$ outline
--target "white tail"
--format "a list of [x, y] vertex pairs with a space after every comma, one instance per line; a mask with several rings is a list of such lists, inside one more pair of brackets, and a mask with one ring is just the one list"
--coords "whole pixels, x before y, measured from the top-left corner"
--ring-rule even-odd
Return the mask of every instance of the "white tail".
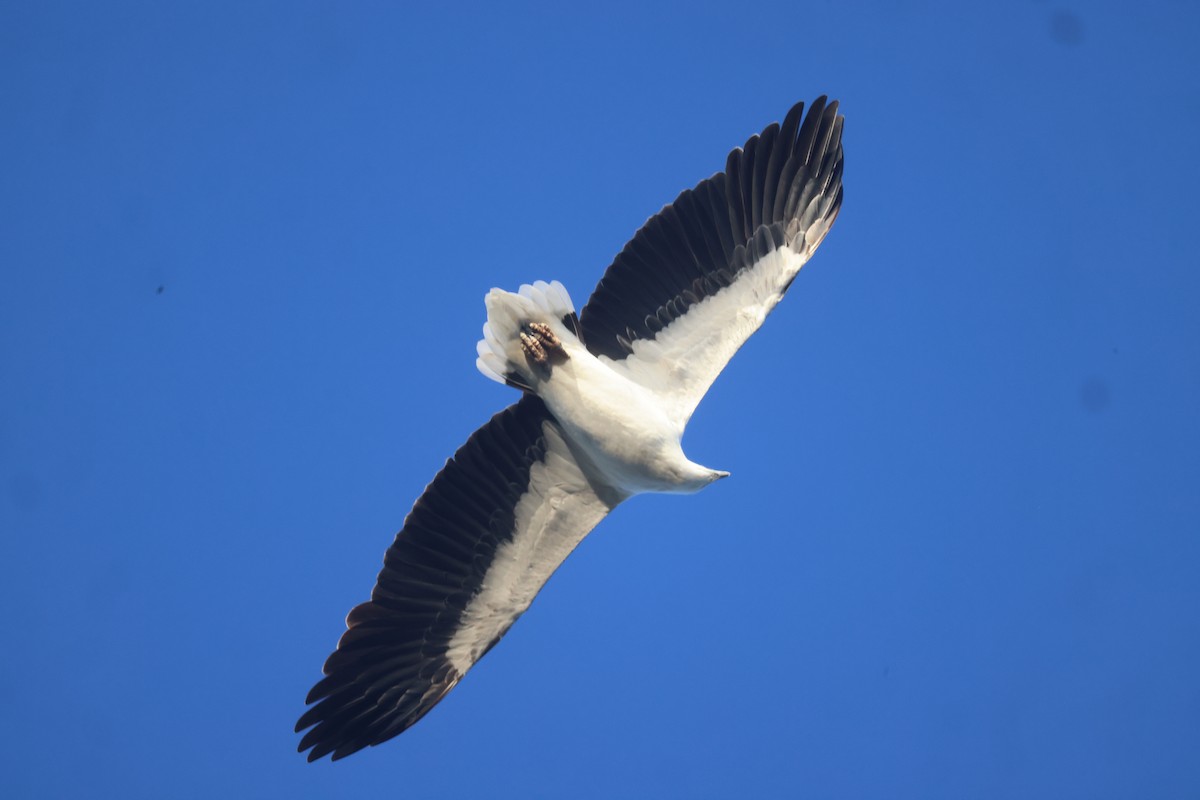
[[[487, 377], [504, 384], [512, 382], [512, 375], [523, 375], [526, 370], [521, 340], [522, 327], [532, 323], [548, 325], [561, 339], [564, 335], [575, 336], [575, 330], [563, 321], [568, 318], [575, 319], [575, 311], [569, 295], [561, 283], [538, 281], [531, 285], [522, 285], [517, 294], [494, 288], [485, 297], [487, 320], [483, 327], [483, 338], [477, 344], [477, 368]], [[516, 381], [520, 386], [525, 381]]]

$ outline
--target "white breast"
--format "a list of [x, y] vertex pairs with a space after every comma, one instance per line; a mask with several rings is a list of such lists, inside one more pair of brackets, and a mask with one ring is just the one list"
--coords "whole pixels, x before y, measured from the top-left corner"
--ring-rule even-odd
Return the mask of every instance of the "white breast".
[[654, 393], [597, 359], [572, 335], [564, 341], [570, 359], [555, 368], [549, 380], [538, 387], [538, 393], [574, 443], [594, 468], [596, 475], [609, 485], [630, 495], [648, 491], [667, 492], [693, 492], [725, 474], [691, 462], [684, 454], [681, 445], [683, 426], [666, 412], [661, 401]]

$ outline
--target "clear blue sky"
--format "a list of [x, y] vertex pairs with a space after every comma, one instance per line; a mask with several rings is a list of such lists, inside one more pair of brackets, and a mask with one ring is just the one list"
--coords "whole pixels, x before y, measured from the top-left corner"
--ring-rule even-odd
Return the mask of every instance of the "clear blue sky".
[[[5, 3], [0, 7], [0, 609], [0, 793], [13, 798], [413, 797], [1196, 797], [1200, 789], [1200, 270], [1195, 244], [1200, 210], [1200, 11], [1195, 3], [797, 3], [539, 6], [294, 3]], [[734, 475], [693, 498], [643, 496], [620, 508], [570, 559], [503, 643], [425, 720], [397, 740], [338, 763], [305, 764], [291, 729], [351, 606], [367, 597], [385, 548], [423, 486], [467, 434], [517, 395], [479, 376], [473, 362], [488, 288], [557, 277], [581, 305], [613, 256], [650, 213], [723, 165], [726, 152], [804, 98], [839, 97], [846, 119], [845, 202], [837, 226], [767, 324], [732, 363], [696, 414], [684, 444], [693, 459]]]

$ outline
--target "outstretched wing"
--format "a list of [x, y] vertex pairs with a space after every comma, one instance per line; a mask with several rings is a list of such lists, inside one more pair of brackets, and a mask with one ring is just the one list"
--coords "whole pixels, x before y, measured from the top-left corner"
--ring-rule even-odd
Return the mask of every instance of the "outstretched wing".
[[579, 467], [553, 417], [538, 398], [528, 394], [476, 431], [426, 488], [388, 550], [370, 601], [354, 608], [347, 617], [347, 630], [324, 665], [325, 676], [310, 692], [306, 702], [315, 704], [297, 722], [297, 732], [311, 726], [298, 747], [312, 761], [331, 753], [335, 760], [398, 735], [424, 716], [506, 632], [569, 553], [623, 497], [604, 486], [593, 485]]
[[728, 156], [726, 169], [685, 192], [645, 223], [608, 269], [579, 316], [584, 340], [590, 351], [627, 376], [657, 392], [674, 418], [685, 424], [715, 378], [742, 344], [757, 330], [830, 229], [842, 204], [842, 119], [836, 105], [820, 97], [804, 116], [802, 102], [791, 109], [782, 124], [774, 123]]

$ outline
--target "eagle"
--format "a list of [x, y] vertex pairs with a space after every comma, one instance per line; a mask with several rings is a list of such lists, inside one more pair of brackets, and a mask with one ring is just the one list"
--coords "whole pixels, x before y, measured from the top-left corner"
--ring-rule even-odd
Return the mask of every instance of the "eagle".
[[562, 562], [614, 507], [643, 492], [692, 493], [730, 474], [694, 463], [682, 452], [681, 439], [692, 412], [729, 360], [764, 321], [826, 236], [839, 212], [843, 195], [843, 121], [836, 102], [821, 96], [806, 109], [802, 102], [727, 156], [725, 169], [684, 192], [645, 223], [615, 258], [578, 314], [562, 283], [537, 281], [514, 293], [493, 288], [485, 297], [487, 320], [477, 347], [477, 368], [487, 377], [520, 390], [522, 396], [472, 434], [421, 494], [387, 552], [370, 599], [349, 611], [344, 632], [306, 699], [310, 706], [295, 725], [309, 762], [329, 755], [335, 760], [389, 740], [411, 727], [433, 708], [508, 631]]

